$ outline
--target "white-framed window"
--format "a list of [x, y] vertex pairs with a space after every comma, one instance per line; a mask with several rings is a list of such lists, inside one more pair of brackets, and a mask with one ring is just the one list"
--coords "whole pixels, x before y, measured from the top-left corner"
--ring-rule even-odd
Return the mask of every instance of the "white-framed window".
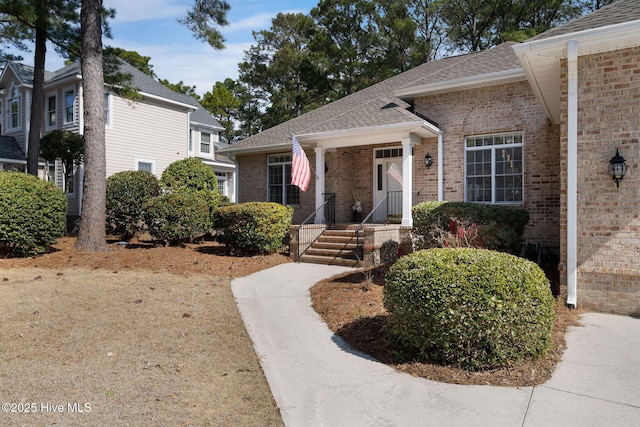
[[141, 159], [136, 159], [135, 162], [135, 170], [140, 171], [146, 171], [148, 172], [155, 173], [155, 161], [151, 160]]
[[188, 152], [191, 153], [193, 152], [193, 136], [195, 131], [192, 129], [190, 129], [189, 132], [188, 148]]
[[523, 202], [523, 136], [521, 132], [489, 135], [471, 136], [465, 138], [465, 201], [469, 202], [513, 204]]
[[203, 153], [211, 153], [211, 134], [206, 132], [201, 132], [200, 135], [200, 152]]
[[268, 156], [268, 201], [288, 205], [295, 206], [299, 205], [300, 195], [300, 191], [298, 187], [291, 184], [291, 176], [292, 154], [274, 154]]
[[47, 110], [46, 115], [46, 121], [47, 127], [55, 127], [57, 119], [57, 104], [56, 106], [57, 99], [55, 95], [47, 96], [47, 102], [46, 106]]
[[46, 166], [46, 179], [47, 181], [53, 183], [55, 186], [56, 182], [56, 165], [55, 161], [47, 161]]
[[227, 179], [227, 174], [223, 172], [216, 172], [216, 174], [218, 182], [218, 186], [219, 194], [224, 196], [228, 196], [227, 195], [226, 189], [228, 177]]
[[74, 114], [75, 94], [74, 90], [69, 90], [64, 92], [65, 114], [64, 123], [67, 124], [74, 122]]
[[11, 95], [8, 101], [7, 110], [9, 114], [8, 123], [8, 128], [11, 129], [19, 128], [21, 125], [21, 99], [19, 91], [16, 87], [11, 91]]
[[72, 166], [70, 170], [65, 170], [64, 183], [64, 189], [66, 193], [66, 194], [71, 195], [75, 193], [75, 167]]
[[111, 128], [112, 122], [112, 97], [110, 93], [105, 91], [104, 96], [104, 117], [105, 127], [107, 128]]

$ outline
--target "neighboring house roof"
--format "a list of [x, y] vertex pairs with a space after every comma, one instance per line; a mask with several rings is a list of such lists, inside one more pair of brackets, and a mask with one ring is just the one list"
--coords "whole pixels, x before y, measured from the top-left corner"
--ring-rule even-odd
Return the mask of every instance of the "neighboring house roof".
[[8, 136], [0, 135], [0, 159], [7, 159], [19, 161], [26, 161], [26, 156], [24, 152], [17, 142], [14, 137]]
[[288, 146], [292, 131], [302, 141], [301, 135], [336, 135], [351, 131], [355, 132], [366, 129], [384, 130], [407, 125], [423, 126], [429, 119], [412, 113], [411, 99], [425, 87], [453, 81], [465, 81], [468, 86], [472, 79], [480, 75], [492, 75], [508, 72], [518, 75], [520, 80], [524, 80], [524, 73], [509, 43], [489, 50], [431, 61], [328, 104], [247, 138], [221, 150], [222, 153], [230, 153], [259, 151]]
[[561, 97], [561, 60], [568, 57], [570, 49], [577, 56], [588, 55], [640, 46], [640, 0], [619, 0], [588, 15], [576, 19], [532, 38], [521, 44], [512, 46], [520, 61], [530, 83], [548, 117], [555, 123], [560, 123]]

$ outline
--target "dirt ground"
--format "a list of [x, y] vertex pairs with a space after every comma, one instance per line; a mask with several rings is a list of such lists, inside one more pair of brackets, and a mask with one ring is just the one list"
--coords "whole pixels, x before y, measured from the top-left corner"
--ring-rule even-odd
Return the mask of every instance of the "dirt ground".
[[231, 277], [240, 277], [290, 260], [283, 254], [245, 258], [225, 256], [223, 248], [211, 242], [179, 248], [156, 247], [144, 240], [125, 248], [114, 242], [109, 243], [109, 252], [99, 254], [73, 251], [74, 238], [62, 238], [56, 246], [56, 252], [26, 259], [0, 259], [0, 402], [2, 406], [0, 425], [76, 425], [281, 426], [282, 421], [238, 312], [229, 286]]
[[546, 355], [536, 360], [526, 360], [516, 366], [480, 372], [470, 372], [459, 368], [427, 363], [413, 363], [397, 364], [393, 353], [385, 343], [385, 330], [388, 316], [383, 304], [384, 269], [376, 269], [344, 274], [316, 284], [311, 290], [313, 306], [330, 328], [352, 346], [399, 370], [416, 376], [447, 383], [508, 386], [530, 386], [542, 384], [550, 378], [566, 347], [564, 336], [568, 326], [579, 325], [580, 311], [570, 310], [564, 306], [562, 297], [557, 297], [555, 306], [556, 318], [552, 333], [552, 346]]

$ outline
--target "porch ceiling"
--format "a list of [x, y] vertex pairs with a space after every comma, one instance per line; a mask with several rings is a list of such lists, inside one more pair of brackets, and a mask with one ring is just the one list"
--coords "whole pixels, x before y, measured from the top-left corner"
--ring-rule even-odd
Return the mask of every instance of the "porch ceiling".
[[323, 147], [328, 149], [369, 145], [393, 142], [399, 142], [405, 139], [410, 138], [419, 143], [419, 139], [438, 137], [441, 131], [438, 127], [433, 124], [426, 121], [421, 122], [413, 121], [411, 122], [388, 125], [348, 129], [324, 132], [301, 134], [296, 136], [300, 143], [307, 146], [315, 144], [319, 147]]

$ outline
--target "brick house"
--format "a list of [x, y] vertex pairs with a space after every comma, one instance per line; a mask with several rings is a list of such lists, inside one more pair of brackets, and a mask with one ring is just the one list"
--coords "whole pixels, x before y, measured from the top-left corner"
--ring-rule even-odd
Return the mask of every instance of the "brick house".
[[[549, 253], [556, 253], [568, 304], [624, 314], [640, 313], [640, 199], [638, 170], [640, 125], [640, 3], [634, 0], [622, 0], [520, 44], [506, 43], [489, 50], [432, 61], [246, 139], [224, 150], [235, 158], [238, 169], [237, 201], [268, 200], [295, 206], [294, 223], [299, 224], [316, 210], [315, 222], [326, 223], [322, 207], [329, 196], [334, 201], [336, 223], [352, 223], [354, 198], [361, 202], [364, 216], [373, 210], [378, 222], [399, 222], [379, 240], [373, 234], [362, 238], [374, 253], [388, 238], [401, 243], [412, 225], [411, 206], [425, 200], [439, 200], [510, 204], [528, 209], [531, 218], [524, 235], [526, 241], [539, 243]], [[296, 135], [314, 170], [307, 193], [290, 185], [291, 133]], [[609, 175], [608, 165], [617, 148], [626, 159], [628, 171], [618, 188]], [[400, 182], [387, 172], [392, 168], [402, 174]]]

